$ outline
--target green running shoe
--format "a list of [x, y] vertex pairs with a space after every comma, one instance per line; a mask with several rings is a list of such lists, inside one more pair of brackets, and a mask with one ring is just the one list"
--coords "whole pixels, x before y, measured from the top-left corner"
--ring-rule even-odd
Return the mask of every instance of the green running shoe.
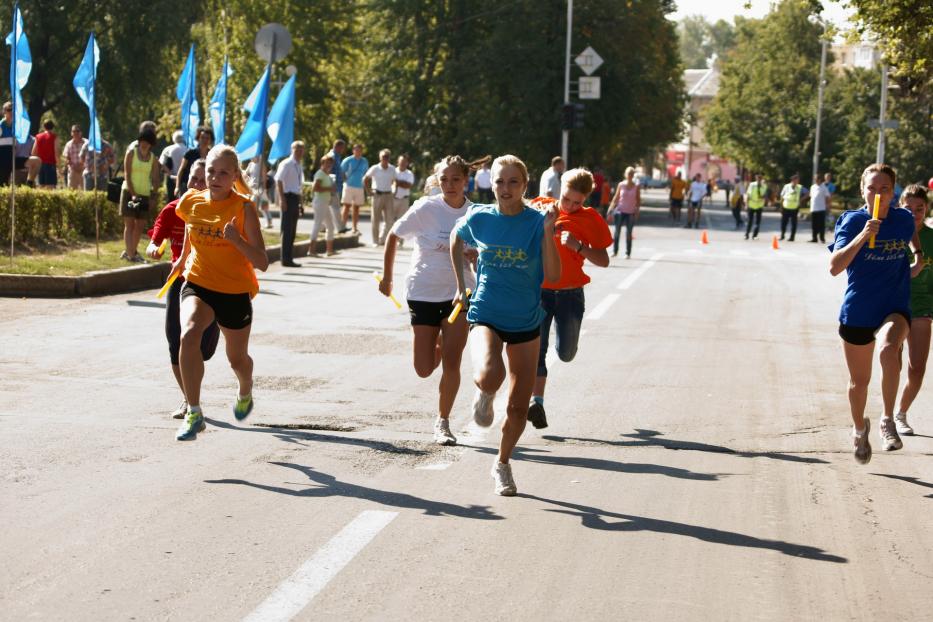
[[237, 421], [241, 421], [247, 418], [253, 409], [254, 404], [252, 396], [251, 394], [245, 398], [240, 399], [239, 396], [237, 399], [233, 409], [234, 415]]
[[189, 411], [182, 426], [178, 430], [176, 434], [176, 440], [180, 441], [195, 440], [198, 432], [204, 431], [206, 427], [203, 416], [201, 412], [191, 412]]

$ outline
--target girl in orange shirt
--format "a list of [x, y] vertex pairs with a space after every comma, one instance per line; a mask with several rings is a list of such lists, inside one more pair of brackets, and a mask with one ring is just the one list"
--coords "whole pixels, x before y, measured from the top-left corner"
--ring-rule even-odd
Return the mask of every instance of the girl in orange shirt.
[[204, 330], [216, 319], [225, 340], [227, 357], [239, 383], [238, 395], [233, 410], [237, 420], [244, 420], [253, 409], [252, 388], [253, 362], [247, 351], [252, 318], [251, 300], [259, 290], [254, 268], [266, 271], [268, 263], [257, 213], [248, 196], [234, 188], [241, 172], [238, 157], [232, 146], [220, 145], [211, 149], [207, 156], [207, 191], [185, 193], [175, 211], [186, 224], [184, 246], [180, 256], [173, 266], [172, 273], [182, 273], [186, 280], [181, 292], [181, 315], [183, 328], [179, 358], [182, 381], [188, 408], [186, 419], [176, 434], [176, 440], [192, 440], [206, 427], [199, 403], [204, 367], [200, 344]]

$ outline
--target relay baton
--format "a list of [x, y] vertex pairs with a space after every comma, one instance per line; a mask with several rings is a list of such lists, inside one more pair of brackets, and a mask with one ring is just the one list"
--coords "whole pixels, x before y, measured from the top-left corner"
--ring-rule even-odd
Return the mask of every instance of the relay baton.
[[160, 299], [164, 297], [173, 283], [177, 278], [179, 276], [179, 272], [173, 272], [168, 279], [157, 295], [157, 298]]
[[[872, 218], [876, 220], [879, 218], [880, 202], [881, 197], [880, 194], [875, 194], [874, 199]], [[875, 234], [872, 234], [869, 241], [869, 248], [874, 250], [875, 246]]]
[[[457, 302], [453, 309], [448, 318], [448, 323], [454, 323], [462, 309], [462, 300]], [[468, 287], [465, 291], [467, 297], [470, 297], [471, 291]]]
[[[401, 309], [402, 305], [390, 292], [389, 297], [394, 304], [395, 304], [396, 308]], [[373, 275], [377, 282], [382, 282], [382, 277], [378, 273], [374, 271]]]
[[165, 238], [159, 247], [158, 252], [160, 256], [163, 255], [168, 248], [170, 243], [170, 238]]

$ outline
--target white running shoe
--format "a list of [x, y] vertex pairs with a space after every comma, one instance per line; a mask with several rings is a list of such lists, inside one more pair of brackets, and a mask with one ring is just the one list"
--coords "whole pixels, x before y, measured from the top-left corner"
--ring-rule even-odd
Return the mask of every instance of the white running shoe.
[[496, 457], [491, 474], [495, 480], [495, 493], [502, 496], [515, 496], [517, 493], [517, 488], [513, 478], [510, 464], [502, 464]]
[[907, 413], [899, 413], [894, 416], [896, 430], [899, 435], [910, 436], [914, 435], [914, 431], [907, 421]]
[[899, 450], [904, 446], [896, 430], [895, 422], [893, 418], [882, 417], [879, 422], [879, 431], [882, 441], [884, 451], [892, 451]]
[[451, 446], [456, 445], [457, 441], [456, 437], [451, 433], [450, 429], [449, 420], [438, 417], [435, 422], [434, 427], [434, 442], [439, 445], [446, 446]]
[[484, 428], [492, 425], [494, 418], [493, 404], [496, 393], [487, 393], [478, 389], [474, 397], [472, 407], [474, 420], [477, 425]]
[[853, 429], [854, 444], [855, 448], [854, 453], [855, 460], [860, 464], [866, 464], [871, 461], [872, 453], [872, 449], [869, 441], [870, 423], [869, 418], [863, 417], [864, 428], [860, 434]]

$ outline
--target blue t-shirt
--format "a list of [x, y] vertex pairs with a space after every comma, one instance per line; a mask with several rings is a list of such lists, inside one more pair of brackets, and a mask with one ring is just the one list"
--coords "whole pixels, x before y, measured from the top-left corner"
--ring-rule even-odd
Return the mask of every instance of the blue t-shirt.
[[479, 250], [477, 265], [477, 287], [471, 298], [467, 318], [469, 323], [486, 323], [506, 332], [521, 332], [537, 330], [545, 314], [540, 305], [541, 296], [540, 292], [544, 277], [541, 248], [542, 244], [544, 215], [535, 209], [527, 207], [518, 215], [504, 216], [495, 205], [474, 205], [466, 215], [457, 221], [455, 231], [463, 241]]
[[335, 180], [335, 188], [338, 199], [340, 198], [344, 181], [344, 174], [341, 165], [343, 160], [342, 156], [331, 149], [330, 154], [334, 159], [333, 172]]
[[345, 182], [347, 186], [354, 188], [363, 188], [363, 179], [369, 167], [368, 160], [364, 157], [356, 158], [351, 156], [343, 160], [340, 167], [345, 176]]
[[[839, 317], [840, 323], [848, 326], [877, 328], [882, 324], [886, 316], [895, 312], [903, 312], [910, 316], [910, 292], [909, 243], [914, 233], [915, 227], [911, 212], [907, 208], [891, 208], [877, 233], [875, 249], [869, 249], [868, 243], [864, 244], [847, 269], [848, 283]], [[870, 217], [868, 209], [864, 207], [858, 210], [850, 210], [843, 213], [836, 223], [834, 242], [827, 247], [832, 251], [843, 248], [862, 231]]]

